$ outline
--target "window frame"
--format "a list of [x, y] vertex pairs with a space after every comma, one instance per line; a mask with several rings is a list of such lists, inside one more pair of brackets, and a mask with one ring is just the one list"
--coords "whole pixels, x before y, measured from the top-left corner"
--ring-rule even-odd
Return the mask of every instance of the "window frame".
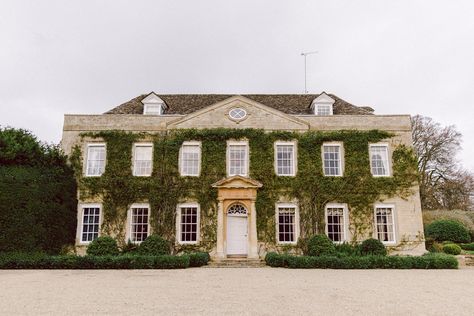
[[349, 231], [349, 211], [348, 207], [346, 203], [329, 203], [327, 204], [326, 204], [324, 209], [325, 223], [325, 232], [326, 236], [329, 238], [328, 223], [327, 217], [328, 219], [328, 208], [342, 208], [343, 210], [343, 228], [344, 238], [340, 241], [331, 241], [336, 244], [341, 244], [350, 240], [348, 235]]
[[[105, 171], [107, 163], [107, 147], [105, 142], [102, 142], [98, 143], [88, 143], [86, 146], [86, 156], [84, 169], [84, 176], [87, 177], [101, 177]], [[89, 166], [89, 148], [91, 148], [92, 147], [104, 147], [105, 156], [104, 159], [104, 171], [99, 175], [92, 175], [88, 173], [89, 171], [88, 164]]]
[[83, 237], [84, 229], [83, 231], [84, 225], [84, 209], [87, 208], [98, 208], [99, 210], [99, 222], [98, 224], [99, 226], [97, 239], [101, 235], [102, 217], [102, 204], [98, 203], [80, 203], [79, 206], [81, 219], [80, 222], [80, 227], [79, 244], [83, 245], [87, 245], [91, 243], [93, 241], [83, 241]]
[[[369, 146], [369, 155], [370, 171], [373, 177], [391, 177], [392, 175], [391, 169], [391, 165], [390, 150], [389, 152], [390, 147], [388, 143], [370, 143]], [[385, 147], [387, 156], [387, 174], [383, 175], [376, 175], [373, 173], [372, 166], [372, 153], [371, 151], [372, 147]]]
[[[163, 115], [163, 103], [145, 103], [144, 106], [143, 111], [143, 115], [155, 116], [159, 116]], [[159, 109], [158, 113], [154, 112], [149, 113], [149, 107], [158, 107]]]
[[[274, 144], [274, 170], [276, 175], [279, 176], [283, 176], [292, 177], [296, 176], [297, 170], [297, 143], [294, 139], [293, 141], [275, 141]], [[278, 171], [278, 151], [277, 153], [278, 146], [289, 146], [290, 144], [293, 148], [292, 170], [292, 174], [279, 174]]]
[[[201, 211], [200, 208], [200, 204], [196, 202], [189, 202], [185, 203], [181, 203], [177, 205], [176, 216], [176, 242], [181, 245], [194, 245], [199, 244], [200, 240], [201, 240], [200, 231], [200, 226], [201, 220], [200, 215]], [[181, 216], [181, 209], [184, 208], [195, 208], [197, 209], [196, 224], [197, 225], [196, 230], [196, 241], [182, 241], [182, 232], [181, 225], [182, 227]]]
[[[275, 203], [275, 232], [276, 240], [278, 245], [296, 245], [298, 241], [300, 233], [300, 223], [299, 210], [298, 203], [294, 202], [279, 202]], [[294, 223], [294, 241], [280, 241], [279, 236], [279, 220], [280, 208], [294, 208], [295, 212]]]
[[[153, 171], [154, 148], [153, 143], [149, 142], [138, 142], [133, 144], [132, 161], [132, 175], [138, 177], [149, 177], [152, 175]], [[149, 174], [143, 175], [137, 175], [135, 170], [135, 166], [136, 158], [135, 160], [136, 154], [136, 148], [138, 147], [151, 147], [151, 169]]]
[[[179, 168], [180, 176], [185, 177], [199, 177], [201, 173], [202, 157], [202, 143], [199, 141], [186, 141], [182, 143], [182, 144], [179, 151]], [[184, 160], [182, 154], [183, 156], [183, 147], [186, 146], [198, 146], [198, 170], [197, 174], [188, 174], [183, 172], [183, 166]]]
[[[339, 142], [324, 142], [321, 146], [321, 154], [323, 174], [326, 177], [343, 177], [344, 173], [344, 163], [345, 165], [344, 158], [344, 148], [343, 143]], [[325, 171], [325, 162], [324, 153], [325, 153], [324, 149], [326, 146], [330, 147], [335, 146], [339, 147], [339, 158], [338, 165], [339, 173], [335, 175], [327, 175]]]
[[151, 210], [150, 205], [149, 203], [135, 203], [131, 204], [128, 210], [128, 235], [126, 241], [127, 242], [129, 241], [134, 244], [139, 244], [144, 241], [134, 241], [132, 240], [133, 228], [133, 214], [132, 209], [135, 208], [146, 208], [148, 209], [147, 222], [147, 238], [152, 234], [151, 230], [150, 221]]
[[385, 203], [374, 204], [374, 214], [373, 212], [374, 218], [373, 222], [374, 224], [374, 238], [378, 240], [377, 216], [377, 209], [380, 208], [391, 208], [392, 210], [393, 231], [393, 241], [380, 241], [385, 245], [396, 245], [397, 243], [397, 233], [396, 215], [396, 211], [395, 204], [389, 204], [391, 203], [383, 204]]
[[[332, 116], [333, 114], [333, 105], [329, 103], [322, 103], [320, 104], [316, 104], [315, 111], [316, 109], [316, 116]], [[329, 107], [329, 114], [327, 115], [323, 115], [319, 114], [319, 108], [322, 107]]]
[[[227, 140], [226, 157], [226, 164], [227, 176], [229, 177], [239, 175], [244, 177], [248, 177], [249, 173], [249, 165], [250, 161], [249, 144], [248, 140], [229, 140], [228, 142]], [[246, 147], [245, 168], [245, 174], [231, 174], [230, 171], [230, 147], [232, 146], [244, 146]]]

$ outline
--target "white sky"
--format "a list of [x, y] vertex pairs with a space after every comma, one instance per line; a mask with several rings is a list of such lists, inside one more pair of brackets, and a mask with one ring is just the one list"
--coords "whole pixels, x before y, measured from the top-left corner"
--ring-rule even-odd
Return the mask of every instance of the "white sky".
[[311, 93], [330, 92], [354, 104], [373, 106], [377, 114], [424, 114], [445, 125], [455, 125], [464, 136], [463, 150], [459, 157], [467, 167], [474, 171], [474, 1], [253, 1], [12, 1], [0, 0], [0, 125], [30, 129], [43, 141], [56, 142], [60, 140], [64, 113], [101, 113], [140, 94], [153, 90], [159, 93], [301, 93], [303, 89], [303, 66], [302, 51], [319, 50], [319, 54], [308, 57], [308, 88]]

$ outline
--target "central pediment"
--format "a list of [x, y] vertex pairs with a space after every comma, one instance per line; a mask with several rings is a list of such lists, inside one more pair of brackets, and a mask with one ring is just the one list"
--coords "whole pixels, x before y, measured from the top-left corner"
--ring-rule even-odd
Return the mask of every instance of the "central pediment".
[[228, 177], [218, 181], [216, 183], [212, 184], [212, 187], [219, 188], [258, 188], [262, 187], [262, 183], [256, 180], [245, 177], [239, 175], [235, 175], [235, 176]]
[[237, 95], [216, 103], [180, 118], [169, 123], [167, 127], [170, 129], [179, 129], [196, 128], [200, 129], [209, 128], [262, 128], [268, 130], [309, 130], [309, 124], [295, 117], [250, 99], [243, 96]]

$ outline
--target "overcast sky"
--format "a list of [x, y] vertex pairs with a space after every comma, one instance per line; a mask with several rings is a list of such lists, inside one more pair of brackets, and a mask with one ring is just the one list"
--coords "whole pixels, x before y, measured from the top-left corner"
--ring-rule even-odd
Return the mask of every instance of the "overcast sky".
[[313, 93], [330, 92], [354, 104], [372, 106], [377, 114], [424, 114], [445, 125], [455, 125], [464, 136], [463, 149], [459, 157], [467, 168], [474, 169], [474, 1], [242, 1], [12, 1], [0, 0], [0, 125], [29, 129], [44, 141], [59, 142], [61, 135], [64, 113], [99, 114], [140, 94], [152, 91], [159, 93], [303, 93], [304, 85], [302, 51], [318, 50], [318, 54], [308, 57], [308, 90]]

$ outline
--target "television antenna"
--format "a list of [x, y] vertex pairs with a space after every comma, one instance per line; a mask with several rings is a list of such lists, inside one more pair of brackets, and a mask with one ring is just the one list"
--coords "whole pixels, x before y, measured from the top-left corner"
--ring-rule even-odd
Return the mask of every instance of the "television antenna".
[[307, 56], [310, 55], [318, 53], [318, 51], [310, 51], [308, 52], [303, 52], [302, 51], [301, 56], [304, 56], [304, 93], [306, 94], [308, 93], [307, 86]]

